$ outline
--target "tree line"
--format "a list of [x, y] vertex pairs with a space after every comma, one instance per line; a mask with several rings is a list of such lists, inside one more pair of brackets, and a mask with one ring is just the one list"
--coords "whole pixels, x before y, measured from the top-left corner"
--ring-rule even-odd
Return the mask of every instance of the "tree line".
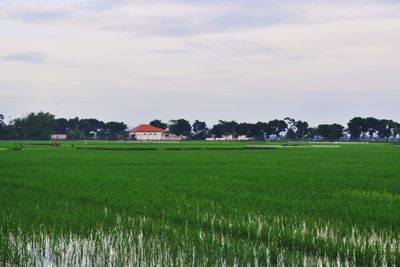
[[38, 113], [31, 113], [25, 117], [14, 119], [6, 125], [4, 122], [4, 116], [0, 113], [0, 139], [7, 139], [11, 140], [16, 139], [43, 140], [49, 139], [52, 134], [66, 134], [69, 139], [77, 140], [90, 139], [96, 134], [98, 139], [113, 140], [124, 138], [126, 134], [127, 126], [124, 122], [104, 122], [93, 118], [85, 119], [80, 119], [77, 117], [69, 119], [61, 118], [55, 118], [55, 116], [49, 113], [40, 112]]
[[[186, 136], [194, 140], [203, 140], [209, 137], [217, 137], [230, 136], [234, 137], [243, 136], [256, 140], [282, 139], [293, 140], [319, 140], [334, 141], [343, 140], [366, 141], [382, 141], [397, 140], [400, 136], [400, 123], [386, 119], [354, 117], [348, 122], [346, 127], [336, 123], [332, 124], [321, 124], [316, 127], [311, 127], [308, 122], [287, 117], [283, 119], [276, 119], [265, 122], [252, 123], [221, 120], [216, 124], [209, 128], [204, 121], [196, 120], [192, 123], [184, 119], [175, 119], [167, 122], [157, 119], [150, 121], [151, 125], [164, 129], [172, 134]], [[91, 139], [95, 134], [98, 139], [110, 140], [126, 139], [128, 135], [128, 129], [126, 124], [122, 122], [105, 122], [92, 118], [81, 119], [77, 117], [68, 119], [64, 118], [57, 118], [48, 112], [31, 113], [24, 117], [15, 119], [6, 124], [4, 120], [4, 116], [0, 113], [0, 139], [19, 139], [42, 140], [49, 139], [51, 134], [66, 134], [69, 139], [76, 140]]]

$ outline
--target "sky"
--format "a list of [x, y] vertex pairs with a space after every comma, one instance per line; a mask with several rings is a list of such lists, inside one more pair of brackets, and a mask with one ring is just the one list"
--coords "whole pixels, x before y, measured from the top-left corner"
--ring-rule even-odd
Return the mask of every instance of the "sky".
[[345, 123], [354, 116], [372, 116], [400, 121], [400, 1], [396, 0], [203, 0], [68, 0], [1, 0], [0, 6], [0, 112], [9, 120], [35, 112], [44, 111], [63, 117], [97, 118], [106, 121], [122, 121], [131, 126], [158, 118], [164, 120], [183, 118], [193, 121], [197, 119], [213, 124], [220, 119], [253, 122], [289, 117], [307, 121], [312, 125], [323, 123]]

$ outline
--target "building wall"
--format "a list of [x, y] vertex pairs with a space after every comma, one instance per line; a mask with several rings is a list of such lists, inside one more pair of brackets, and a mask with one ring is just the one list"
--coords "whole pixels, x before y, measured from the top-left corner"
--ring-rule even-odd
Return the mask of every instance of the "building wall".
[[67, 140], [67, 135], [65, 134], [55, 134], [51, 135], [51, 140]]
[[131, 132], [130, 134], [129, 132], [129, 136], [132, 140], [134, 138], [139, 141], [159, 141], [163, 140], [168, 141], [176, 141], [185, 140], [186, 138], [186, 136], [178, 136], [173, 134], [158, 132], [134, 132], [136, 133]]
[[187, 137], [185, 136], [179, 136], [172, 134], [167, 134], [169, 135], [165, 135], [163, 140], [170, 141], [179, 141], [187, 139]]
[[220, 138], [216, 137], [206, 138], [206, 141], [229, 141], [238, 140], [242, 141], [255, 140], [252, 138], [250, 138], [244, 135], [241, 135], [235, 138], [231, 135], [225, 136], [219, 137]]
[[163, 140], [164, 138], [164, 133], [160, 132], [137, 132], [135, 133], [130, 133], [130, 137], [131, 136], [135, 135], [133, 136], [139, 141], [148, 141]]

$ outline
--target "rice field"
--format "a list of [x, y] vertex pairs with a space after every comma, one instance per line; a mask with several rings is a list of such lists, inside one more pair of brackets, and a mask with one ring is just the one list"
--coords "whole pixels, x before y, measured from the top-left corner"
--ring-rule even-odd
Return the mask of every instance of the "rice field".
[[0, 266], [7, 266], [400, 266], [400, 145], [386, 144], [317, 144], [250, 142], [193, 142], [148, 144], [125, 142], [66, 142], [54, 147], [48, 142], [0, 142]]

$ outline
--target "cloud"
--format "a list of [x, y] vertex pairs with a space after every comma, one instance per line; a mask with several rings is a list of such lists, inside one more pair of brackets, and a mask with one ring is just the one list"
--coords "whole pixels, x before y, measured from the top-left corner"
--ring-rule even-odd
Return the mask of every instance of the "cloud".
[[95, 0], [89, 1], [77, 0], [73, 1], [60, 1], [56, 3], [52, 1], [39, 1], [38, 4], [24, 3], [18, 0], [16, 5], [7, 0], [5, 4], [0, 3], [0, 17], [32, 23], [41, 23], [48, 22], [76, 27], [125, 33], [141, 36], [184, 37], [203, 34], [236, 31], [243, 29], [254, 29], [283, 24], [322, 23], [347, 20], [377, 18], [387, 19], [388, 17], [397, 18], [400, 7], [399, 3], [390, 0], [378, 1], [374, 0], [356, 1], [343, 1], [311, 0], [304, 1], [284, 0], [280, 1], [262, 0], [245, 1], [241, 0], [231, 1], [222, 0], [212, 1], [174, 0], [170, 1], [150, 0], [119, 0], [115, 1]]
[[68, 11], [62, 10], [39, 11], [38, 11], [31, 10], [29, 11], [21, 12], [14, 14], [15, 18], [25, 21], [30, 22], [45, 22], [57, 20], [60, 20], [67, 17], [71, 15]]
[[[5, 113], [28, 112], [54, 108], [55, 99], [71, 108], [65, 110], [65, 116], [97, 116], [104, 119], [123, 120], [133, 125], [155, 117], [168, 119], [187, 116], [194, 119], [212, 119], [262, 120], [289, 115], [296, 118], [323, 122], [325, 117], [332, 121], [344, 122], [352, 115], [363, 115], [386, 114], [390, 117], [400, 116], [394, 101], [399, 96], [398, 85], [400, 81], [400, 15], [400, 2], [388, 0], [251, 0], [195, 0], [120, 0], [116, 1], [96, 0], [36, 0], [0, 0], [1, 37], [0, 73], [8, 73], [0, 76], [0, 98], [10, 99], [11, 93], [16, 96], [3, 107]], [[363, 109], [357, 109], [350, 104], [355, 99], [363, 103]], [[4, 61], [15, 61], [47, 64], [8, 64]], [[155, 100], [157, 108], [146, 110]], [[324, 103], [331, 102], [329, 109], [324, 110]], [[385, 103], [384, 97], [390, 97], [389, 102]]]
[[31, 63], [41, 63], [45, 62], [46, 56], [47, 58], [46, 54], [34, 52], [30, 52], [32, 53], [22, 53], [8, 54], [3, 56], [2, 59], [4, 61], [17, 61]]
[[166, 55], [173, 55], [186, 54], [195, 52], [193, 50], [185, 49], [153, 49], [149, 51], [152, 52], [161, 54]]
[[4, 3], [0, 3], [0, 19], [3, 19], [19, 21], [30, 23], [57, 22], [56, 21], [62, 22], [65, 19], [74, 16], [77, 9], [74, 9], [72, 5], [61, 4], [63, 3], [57, 5], [53, 3], [40, 3], [40, 0], [37, 4], [27, 3], [22, 3], [17, 1], [16, 3], [7, 3], [7, 1]]
[[95, 29], [124, 32], [142, 36], [188, 36], [201, 34], [209, 32], [218, 32], [243, 28], [260, 27], [281, 21], [285, 18], [283, 11], [280, 6], [270, 1], [265, 2], [259, 6], [238, 1], [138, 1], [120, 0], [114, 1], [93, 0], [88, 2], [78, 1], [70, 3], [63, 1], [57, 3], [23, 4], [19, 2], [15, 4], [0, 3], [0, 18], [22, 21], [32, 23], [43, 23], [48, 22]]

